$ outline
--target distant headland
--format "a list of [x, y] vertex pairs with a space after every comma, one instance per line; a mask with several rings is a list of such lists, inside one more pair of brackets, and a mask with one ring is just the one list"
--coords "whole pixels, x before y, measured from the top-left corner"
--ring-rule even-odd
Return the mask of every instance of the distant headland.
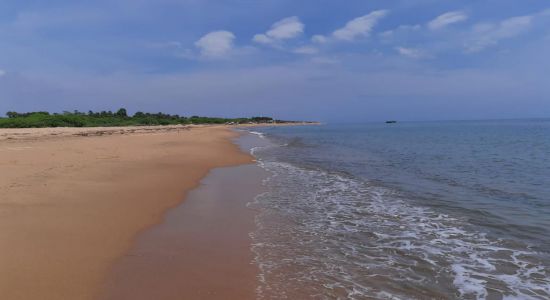
[[66, 111], [59, 113], [51, 113], [43, 111], [20, 113], [12, 111], [7, 112], [5, 118], [0, 118], [0, 128], [32, 128], [55, 127], [110, 127], [133, 126], [177, 125], [204, 124], [224, 124], [229, 125], [252, 124], [288, 124], [309, 123], [313, 124], [317, 122], [292, 121], [278, 120], [266, 116], [243, 118], [225, 118], [215, 117], [193, 116], [187, 117], [174, 114], [137, 112], [130, 116], [125, 108], [121, 108], [115, 112], [110, 111], [92, 112], [94, 111], [82, 112], [76, 110], [72, 112]]

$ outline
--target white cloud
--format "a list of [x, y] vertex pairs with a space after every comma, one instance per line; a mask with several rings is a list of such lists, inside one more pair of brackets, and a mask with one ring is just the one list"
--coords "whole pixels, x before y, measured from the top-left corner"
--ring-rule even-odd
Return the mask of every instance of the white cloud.
[[326, 37], [323, 35], [314, 35], [311, 39], [312, 42], [322, 44], [322, 43], [326, 43], [328, 41], [327, 37]]
[[179, 58], [192, 60], [197, 59], [197, 54], [191, 49], [189, 49], [185, 48], [187, 49], [182, 49], [182, 50], [175, 53], [175, 56]]
[[421, 30], [422, 26], [417, 24], [415, 25], [401, 25], [394, 29], [385, 31], [378, 34], [379, 37], [387, 41], [394, 37], [396, 34], [401, 33], [409, 34], [415, 31]]
[[417, 59], [426, 57], [426, 54], [422, 50], [414, 48], [398, 47], [395, 48], [400, 55], [405, 56], [411, 58]]
[[273, 39], [269, 38], [267, 35], [263, 34], [257, 34], [253, 37], [253, 41], [254, 41], [258, 43], [265, 44], [269, 44], [273, 42]]
[[464, 12], [458, 11], [451, 11], [453, 12], [448, 12], [441, 15], [437, 17], [433, 20], [428, 23], [428, 28], [432, 30], [438, 30], [443, 28], [454, 23], [462, 22], [468, 19], [468, 17]]
[[300, 54], [304, 54], [309, 55], [316, 54], [319, 52], [317, 48], [309, 46], [302, 46], [304, 47], [299, 47], [293, 50], [294, 53]]
[[281, 20], [273, 24], [270, 29], [264, 34], [258, 34], [254, 36], [253, 41], [263, 44], [272, 44], [286, 39], [290, 39], [294, 38], [298, 36], [304, 32], [304, 24], [300, 21], [298, 17], [292, 16]]
[[233, 42], [235, 38], [234, 34], [228, 31], [215, 31], [207, 34], [200, 39], [196, 43], [195, 41], [195, 46], [199, 48], [201, 53], [201, 56], [209, 58], [219, 58], [224, 56], [230, 52], [233, 48]]
[[388, 11], [386, 10], [378, 10], [370, 13], [361, 17], [359, 17], [348, 22], [344, 27], [333, 32], [333, 37], [342, 40], [351, 41], [358, 37], [362, 36], [364, 37], [369, 36], [372, 30], [377, 23], [382, 18], [387, 15]]
[[472, 53], [473, 52], [478, 52], [490, 46], [497, 44], [500, 40], [512, 38], [517, 36], [528, 30], [532, 24], [533, 16], [520, 16], [518, 17], [514, 17], [504, 20], [498, 24], [486, 23], [475, 25], [472, 32], [472, 36], [466, 44], [466, 52]]
[[271, 38], [280, 39], [288, 39], [293, 38], [303, 33], [304, 29], [304, 24], [300, 22], [300, 20], [296, 17], [290, 17], [282, 20], [273, 24], [270, 30], [265, 34]]
[[0, 69], [0, 77], [1, 77], [5, 75], [6, 75], [6, 71]]

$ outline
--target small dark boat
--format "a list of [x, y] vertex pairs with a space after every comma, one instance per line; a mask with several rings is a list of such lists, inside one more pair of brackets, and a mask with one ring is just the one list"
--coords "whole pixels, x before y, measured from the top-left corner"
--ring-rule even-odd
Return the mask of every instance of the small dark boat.
[[393, 124], [398, 122], [394, 120], [390, 120], [385, 122], [387, 124]]

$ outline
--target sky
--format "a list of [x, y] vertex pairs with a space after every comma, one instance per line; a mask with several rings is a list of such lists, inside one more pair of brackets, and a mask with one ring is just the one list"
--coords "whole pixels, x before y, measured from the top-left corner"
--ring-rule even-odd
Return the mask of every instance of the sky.
[[550, 117], [550, 3], [546, 0], [265, 0], [112, 0], [79, 1], [70, 0], [1, 0], [0, 5], [0, 112], [14, 111], [115, 110], [123, 106], [130, 112], [140, 111], [230, 117], [265, 115], [283, 119], [317, 120], [331, 122], [347, 121], [414, 120], [451, 120]]

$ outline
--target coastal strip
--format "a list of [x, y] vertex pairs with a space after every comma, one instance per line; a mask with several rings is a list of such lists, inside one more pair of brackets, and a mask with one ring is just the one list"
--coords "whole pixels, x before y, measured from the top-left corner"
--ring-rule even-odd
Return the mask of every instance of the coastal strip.
[[214, 169], [201, 181], [201, 185], [191, 191], [179, 206], [168, 211], [162, 223], [151, 227], [136, 238], [133, 247], [115, 263], [105, 280], [105, 287], [100, 300], [114, 300], [127, 299], [138, 300], [161, 299], [165, 300], [194, 299], [256, 299], [256, 291], [259, 285], [259, 270], [254, 262], [254, 255], [251, 249], [250, 233], [255, 230], [255, 211], [246, 206], [265, 190], [261, 181], [268, 176], [267, 172], [254, 163]]
[[175, 126], [150, 129], [144, 127], [77, 129], [28, 129], [0, 131], [0, 254], [0, 299], [95, 299], [99, 297], [102, 282], [114, 263], [131, 249], [133, 241], [140, 232], [161, 221], [165, 212], [181, 203], [187, 192], [195, 188], [211, 169], [249, 163], [253, 159], [230, 141], [238, 134], [224, 126]]

